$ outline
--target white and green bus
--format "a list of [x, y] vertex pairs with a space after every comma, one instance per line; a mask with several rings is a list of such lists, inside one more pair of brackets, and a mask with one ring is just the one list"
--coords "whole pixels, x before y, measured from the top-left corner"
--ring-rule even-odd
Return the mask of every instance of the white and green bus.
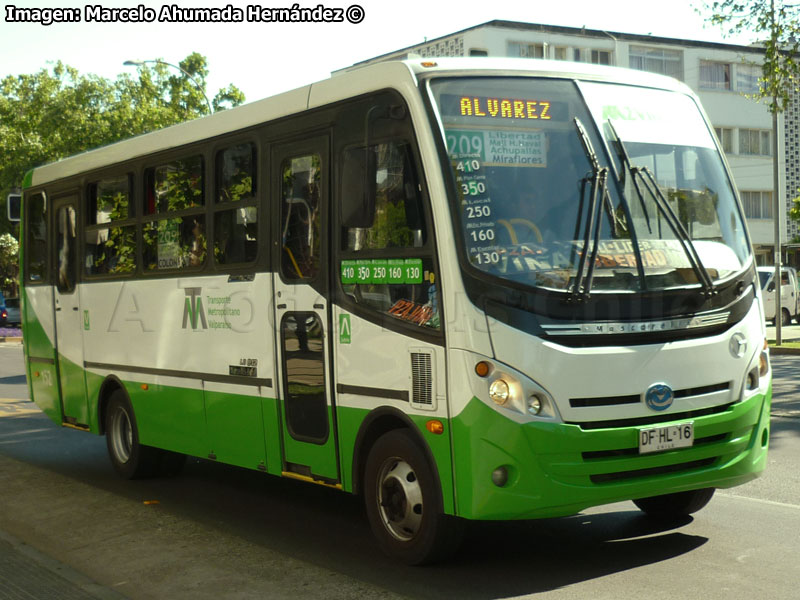
[[362, 494], [372, 529], [386, 553], [409, 563], [433, 561], [454, 547], [465, 520], [527, 519], [575, 514], [589, 507], [630, 499], [653, 516], [685, 515], [704, 506], [716, 490], [754, 479], [766, 466], [771, 395], [771, 374], [755, 263], [741, 207], [720, 148], [696, 98], [684, 84], [660, 76], [592, 65], [485, 59], [412, 60], [366, 66], [293, 91], [36, 168], [24, 180], [22, 262], [24, 349], [31, 398], [58, 424], [106, 436], [112, 465], [128, 479], [175, 471], [189, 455]]

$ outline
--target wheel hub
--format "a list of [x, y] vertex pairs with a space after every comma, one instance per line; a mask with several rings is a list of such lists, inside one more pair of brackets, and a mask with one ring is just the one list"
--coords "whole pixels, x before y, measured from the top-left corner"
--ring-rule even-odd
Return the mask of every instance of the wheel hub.
[[382, 522], [391, 535], [400, 541], [409, 541], [416, 535], [421, 526], [423, 511], [423, 503], [422, 490], [417, 477], [411, 465], [399, 458], [393, 458], [385, 462], [380, 472], [380, 476], [378, 480], [378, 494], [379, 510]]

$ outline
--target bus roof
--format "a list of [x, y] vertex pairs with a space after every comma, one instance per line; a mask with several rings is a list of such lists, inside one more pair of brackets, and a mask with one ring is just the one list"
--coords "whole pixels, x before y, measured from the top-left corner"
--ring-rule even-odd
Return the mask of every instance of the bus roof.
[[378, 90], [390, 88], [399, 89], [408, 99], [412, 95], [419, 78], [435, 75], [484, 76], [523, 75], [617, 82], [623, 84], [674, 90], [694, 95], [688, 87], [672, 78], [640, 71], [580, 63], [531, 59], [481, 58], [424, 58], [376, 63], [337, 72], [330, 78], [271, 97], [118, 142], [35, 168], [26, 175], [23, 187], [28, 188], [151, 154], [233, 132], [330, 103]]

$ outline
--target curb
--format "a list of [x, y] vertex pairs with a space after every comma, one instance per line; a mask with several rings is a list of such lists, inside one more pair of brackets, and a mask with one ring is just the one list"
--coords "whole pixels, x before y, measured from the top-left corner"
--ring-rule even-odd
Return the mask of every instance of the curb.
[[10, 337], [0, 337], [0, 343], [10, 342], [21, 343], [23, 338], [20, 336], [12, 336]]
[[770, 345], [769, 350], [771, 355], [800, 355], [800, 348], [796, 348]]
[[4, 589], [0, 590], [0, 598], [60, 598], [64, 600], [126, 600], [126, 597], [112, 589], [99, 584], [65, 564], [41, 552], [5, 531], [0, 530], [0, 579], [4, 584]]

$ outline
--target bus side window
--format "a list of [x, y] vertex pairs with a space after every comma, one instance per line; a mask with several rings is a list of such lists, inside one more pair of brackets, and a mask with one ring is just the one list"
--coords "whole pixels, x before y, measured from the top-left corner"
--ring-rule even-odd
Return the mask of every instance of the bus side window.
[[227, 265], [249, 263], [255, 260], [257, 252], [257, 239], [258, 209], [256, 203], [256, 173], [257, 157], [255, 145], [250, 142], [219, 150], [216, 156], [216, 187], [214, 213], [214, 232], [213, 253], [216, 264]]
[[131, 175], [124, 175], [97, 181], [89, 186], [87, 220], [85, 235], [85, 272], [89, 275], [133, 273], [136, 269], [136, 225], [123, 222], [134, 216], [133, 205], [131, 198]]
[[26, 229], [25, 242], [25, 253], [27, 265], [26, 277], [28, 282], [38, 283], [46, 280], [47, 264], [47, 203], [43, 193], [36, 193], [26, 199], [25, 225]]
[[342, 183], [340, 192], [342, 233], [341, 237], [342, 283], [344, 291], [353, 301], [396, 319], [435, 329], [439, 328], [438, 293], [435, 283], [433, 258], [425, 249], [428, 238], [421, 183], [418, 177], [411, 145], [405, 138], [376, 143], [366, 148], [362, 145], [344, 149], [341, 160]]
[[142, 225], [142, 252], [144, 269], [150, 271], [172, 269], [198, 269], [206, 263], [207, 249], [204, 198], [204, 162], [202, 156], [196, 155], [148, 168], [145, 172], [145, 214], [148, 218]]

